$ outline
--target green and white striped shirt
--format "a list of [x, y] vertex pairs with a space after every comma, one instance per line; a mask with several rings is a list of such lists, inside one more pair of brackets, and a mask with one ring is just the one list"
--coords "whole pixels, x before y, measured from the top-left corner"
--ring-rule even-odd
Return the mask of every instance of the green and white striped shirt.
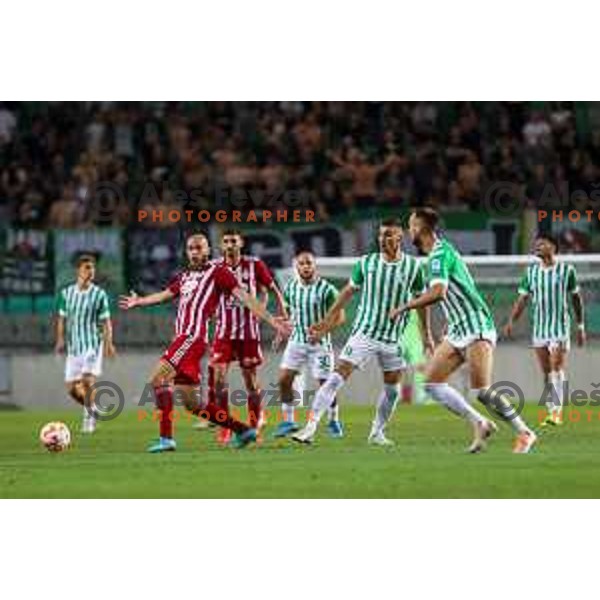
[[350, 283], [353, 287], [361, 289], [360, 300], [351, 335], [361, 334], [374, 340], [389, 343], [397, 344], [406, 326], [408, 316], [405, 312], [399, 319], [393, 320], [389, 317], [390, 310], [403, 304], [423, 292], [424, 282], [422, 269], [415, 257], [404, 254], [396, 261], [386, 261], [381, 253], [372, 253], [361, 257], [355, 265], [351, 274]]
[[107, 293], [97, 285], [92, 284], [85, 290], [80, 290], [76, 283], [67, 286], [59, 292], [57, 300], [57, 310], [59, 315], [65, 318], [67, 355], [76, 356], [85, 354], [90, 351], [97, 351], [102, 341], [101, 328], [101, 322], [110, 318], [109, 301]]
[[528, 266], [519, 284], [518, 293], [531, 296], [531, 303], [530, 318], [533, 325], [533, 337], [541, 339], [564, 339], [570, 337], [570, 318], [568, 302], [568, 295], [579, 292], [576, 271], [572, 265], [558, 262], [550, 267], [546, 267], [539, 261]]
[[[305, 344], [309, 344], [308, 331], [310, 326], [322, 320], [338, 296], [338, 290], [327, 280], [319, 278], [309, 284], [305, 284], [298, 276], [289, 280], [284, 290], [284, 299], [290, 313], [293, 325], [293, 330], [289, 341]], [[320, 341], [320, 345], [328, 350], [332, 350], [331, 335], [327, 333]]]
[[447, 289], [446, 297], [441, 303], [448, 322], [448, 335], [453, 338], [463, 338], [495, 330], [493, 318], [490, 310], [478, 289], [470, 273], [466, 264], [457, 250], [446, 239], [438, 239], [426, 259], [427, 282], [430, 288], [437, 283], [443, 283]]

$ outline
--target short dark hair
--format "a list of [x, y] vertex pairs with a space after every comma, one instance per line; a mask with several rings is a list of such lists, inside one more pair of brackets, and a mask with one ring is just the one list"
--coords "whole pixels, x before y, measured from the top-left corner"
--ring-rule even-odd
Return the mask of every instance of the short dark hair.
[[231, 227], [223, 230], [221, 234], [221, 238], [222, 238], [226, 236], [238, 236], [243, 239], [243, 236], [241, 230], [233, 227]]
[[550, 242], [554, 247], [556, 252], [560, 251], [559, 250], [559, 243], [558, 238], [557, 238], [553, 235], [549, 233], [541, 232], [536, 235], [536, 241], [540, 240], [544, 240]]
[[402, 224], [399, 218], [397, 217], [392, 216], [384, 218], [380, 222], [379, 227], [397, 227], [402, 228]]
[[201, 230], [197, 230], [199, 231], [194, 231], [188, 234], [185, 238], [186, 245], [188, 241], [192, 238], [196, 237], [201, 236], [207, 240], [208, 242], [209, 238], [206, 232]]
[[418, 207], [412, 209], [411, 213], [424, 222], [428, 229], [435, 231], [438, 227], [440, 219], [438, 212], [434, 209], [430, 207]]
[[304, 254], [308, 254], [314, 257], [316, 255], [315, 254], [311, 248], [302, 247], [304, 248], [299, 248], [295, 253], [295, 258], [297, 258], [301, 255]]
[[97, 255], [90, 253], [80, 253], [76, 258], [74, 262], [77, 269], [82, 265], [86, 263], [91, 263], [95, 265], [97, 261]]

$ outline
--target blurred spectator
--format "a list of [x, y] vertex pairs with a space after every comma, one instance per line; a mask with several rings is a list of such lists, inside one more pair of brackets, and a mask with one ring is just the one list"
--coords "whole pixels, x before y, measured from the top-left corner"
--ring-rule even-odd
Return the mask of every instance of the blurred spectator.
[[8, 144], [12, 141], [13, 133], [17, 125], [17, 121], [15, 115], [7, 108], [2, 104], [0, 104], [0, 146]]
[[600, 167], [600, 129], [595, 129], [592, 134], [591, 139], [587, 147], [587, 152], [592, 162], [595, 166]]
[[76, 198], [74, 186], [70, 184], [64, 187], [60, 198], [52, 203], [49, 216], [49, 223], [50, 227], [59, 229], [63, 228], [66, 229], [79, 227], [83, 225], [83, 217], [84, 211], [81, 202]]
[[[478, 209], [483, 195], [493, 181], [508, 181], [525, 187], [532, 202], [548, 182], [593, 192], [600, 165], [600, 130], [592, 131], [588, 140], [576, 127], [576, 105], [571, 102], [536, 104], [524, 102], [469, 103], [453, 102], [292, 102], [143, 102], [133, 103], [83, 102], [16, 103], [0, 104], [0, 204], [2, 215], [28, 227], [70, 227], [125, 224], [132, 209], [144, 206], [149, 209], [174, 205], [200, 209], [232, 208], [234, 199], [246, 199], [235, 208], [248, 211], [268, 198], [282, 198], [283, 192], [305, 195], [321, 220], [352, 214], [375, 205], [395, 207], [431, 203], [444, 207]], [[142, 196], [148, 182], [159, 187], [158, 197]], [[149, 227], [170, 227], [174, 222], [146, 223]], [[99, 199], [97, 191], [108, 183], [109, 191]]]
[[25, 229], [38, 226], [42, 223], [43, 211], [43, 197], [37, 192], [32, 190], [26, 193], [23, 199], [18, 206], [14, 221], [17, 226]]
[[458, 167], [457, 179], [460, 189], [461, 196], [467, 200], [470, 204], [476, 204], [481, 197], [481, 185], [484, 173], [484, 170], [476, 154], [472, 151], [467, 151], [464, 162]]
[[529, 121], [525, 125], [523, 129], [523, 135], [525, 143], [529, 146], [548, 145], [550, 141], [551, 131], [550, 125], [538, 111], [533, 112]]

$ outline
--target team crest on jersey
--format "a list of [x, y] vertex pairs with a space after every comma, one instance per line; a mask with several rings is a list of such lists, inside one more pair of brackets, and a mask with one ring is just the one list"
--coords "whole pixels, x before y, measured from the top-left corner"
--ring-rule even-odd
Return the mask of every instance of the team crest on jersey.
[[430, 268], [433, 274], [434, 273], [440, 273], [441, 269], [441, 263], [439, 259], [434, 259], [431, 261]]
[[181, 289], [181, 293], [184, 295], [188, 295], [194, 291], [198, 286], [198, 281], [195, 279], [188, 279], [182, 284]]

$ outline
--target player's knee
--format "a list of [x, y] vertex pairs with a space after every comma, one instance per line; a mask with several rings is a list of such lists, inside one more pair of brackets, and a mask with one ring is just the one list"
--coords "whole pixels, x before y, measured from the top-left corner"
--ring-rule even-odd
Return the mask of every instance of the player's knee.
[[81, 381], [81, 385], [86, 391], [90, 389], [94, 384], [95, 382], [95, 377], [93, 376], [84, 376]]
[[278, 384], [279, 382], [279, 386], [282, 390], [287, 391], [291, 390], [291, 389], [293, 385], [293, 381], [294, 377], [288, 373], [280, 374]]
[[150, 384], [154, 387], [161, 387], [166, 384], [165, 383], [165, 378], [161, 375], [163, 374], [154, 374], [150, 379]]
[[433, 371], [426, 370], [423, 374], [426, 386], [427, 384], [435, 385], [439, 385], [447, 383], [447, 377], [437, 373]]
[[339, 360], [335, 367], [335, 372], [345, 379], [348, 379], [352, 373], [354, 369], [354, 365], [347, 361]]
[[66, 387], [67, 387], [68, 393], [74, 398], [78, 398], [80, 395], [80, 384], [79, 380], [74, 382], [69, 382]]
[[383, 377], [384, 385], [394, 386], [398, 386], [401, 381], [401, 373], [391, 372], [386, 372]]

